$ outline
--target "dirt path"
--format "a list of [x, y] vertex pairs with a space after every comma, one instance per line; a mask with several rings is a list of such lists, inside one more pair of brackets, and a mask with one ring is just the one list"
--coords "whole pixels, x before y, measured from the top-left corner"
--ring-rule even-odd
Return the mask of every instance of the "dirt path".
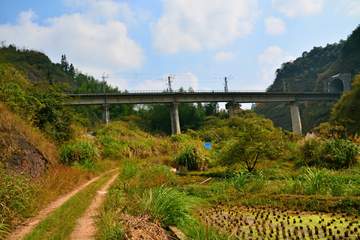
[[95, 224], [94, 217], [98, 214], [97, 210], [101, 205], [104, 199], [105, 195], [106, 192], [111, 185], [115, 180], [118, 175], [119, 174], [115, 174], [109, 181], [100, 191], [98, 191], [92, 203], [87, 209], [83, 216], [77, 220], [77, 224], [74, 230], [71, 235], [70, 239], [82, 240], [95, 239], [96, 234], [97, 230]]
[[22, 226], [19, 227], [12, 232], [12, 234], [7, 237], [6, 240], [17, 240], [22, 239], [29, 233], [44, 219], [51, 213], [58, 208], [69, 199], [73, 196], [75, 195], [81, 190], [101, 177], [105, 174], [118, 170], [118, 168], [109, 171], [100, 175], [100, 176], [96, 177], [69, 193], [63, 197], [55, 201], [50, 204], [44, 209], [40, 211], [37, 215], [28, 219], [24, 222]]

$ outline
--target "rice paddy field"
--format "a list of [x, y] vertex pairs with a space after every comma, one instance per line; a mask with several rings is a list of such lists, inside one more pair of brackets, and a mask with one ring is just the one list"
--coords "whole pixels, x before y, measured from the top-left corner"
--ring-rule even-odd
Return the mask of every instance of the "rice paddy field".
[[359, 176], [355, 167], [346, 171], [332, 171], [325, 169], [308, 168], [294, 169], [288, 170], [278, 170], [275, 174], [271, 169], [266, 171], [259, 171], [253, 174], [243, 173], [226, 178], [198, 176], [194, 173], [186, 176], [180, 176], [176, 179], [183, 191], [202, 199], [207, 202], [193, 213], [202, 225], [191, 230], [185, 227], [181, 229], [192, 239], [360, 239], [360, 219]]
[[218, 205], [199, 213], [200, 217], [214, 228], [229, 235], [242, 239], [356, 239], [359, 233], [359, 229], [360, 225], [358, 216], [347, 213], [334, 213], [288, 210], [281, 208], [238, 206], [229, 207], [221, 205]]

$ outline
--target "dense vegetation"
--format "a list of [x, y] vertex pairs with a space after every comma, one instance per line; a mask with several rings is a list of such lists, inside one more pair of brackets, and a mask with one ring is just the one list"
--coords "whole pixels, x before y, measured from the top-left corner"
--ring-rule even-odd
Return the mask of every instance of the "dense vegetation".
[[[275, 91], [285, 92], [284, 84], [287, 92], [305, 92], [321, 92], [323, 87], [323, 80], [339, 73], [351, 73], [352, 77], [360, 71], [360, 25], [348, 38], [345, 42], [341, 39], [339, 43], [329, 44], [324, 47], [314, 47], [311, 51], [302, 53], [302, 56], [293, 61], [282, 64], [281, 68], [276, 70], [276, 77], [272, 85], [268, 87], [267, 92]], [[301, 116], [303, 129], [304, 133], [308, 132], [321, 123], [330, 119], [330, 113], [333, 105], [323, 102], [308, 102], [300, 105], [299, 108]], [[271, 119], [276, 127], [281, 127], [287, 130], [291, 130], [291, 123], [290, 112], [288, 108], [285, 104], [258, 104], [254, 111], [259, 114], [263, 115], [267, 118]]]

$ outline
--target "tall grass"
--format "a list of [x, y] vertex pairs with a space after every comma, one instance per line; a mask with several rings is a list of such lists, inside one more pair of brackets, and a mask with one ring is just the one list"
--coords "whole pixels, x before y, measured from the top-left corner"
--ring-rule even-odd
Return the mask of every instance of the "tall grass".
[[177, 155], [175, 155], [175, 160], [177, 165], [179, 165], [186, 166], [190, 171], [197, 170], [204, 170], [207, 164], [206, 152], [205, 152], [201, 142], [197, 141], [193, 141], [185, 144]]
[[[171, 186], [176, 183], [176, 179], [175, 175], [168, 166], [163, 165], [159, 164], [156, 164], [150, 167], [144, 168], [144, 170], [140, 172], [139, 176], [142, 189], [143, 188], [152, 188], [160, 186], [164, 184], [168, 184], [166, 185]], [[151, 179], [150, 181], [148, 180]]]
[[229, 181], [234, 188], [240, 191], [243, 191], [245, 186], [251, 181], [251, 174], [247, 172], [242, 172], [240, 173], [235, 173], [235, 174]]
[[[228, 240], [229, 238], [228, 234], [223, 232], [219, 232], [216, 228], [209, 224], [208, 224], [201, 223], [194, 226], [182, 227], [181, 229], [185, 234], [188, 238], [196, 240]], [[235, 236], [234, 238], [230, 238], [232, 239], [236, 239]]]
[[77, 140], [79, 141], [70, 142], [66, 143], [61, 147], [60, 156], [63, 162], [69, 165], [73, 165], [76, 162], [80, 164], [84, 163], [88, 164], [91, 162], [96, 162], [100, 159], [100, 155], [98, 150], [96, 146], [95, 146], [87, 140]]
[[31, 181], [23, 176], [19, 176], [10, 172], [6, 172], [0, 165], [0, 240], [8, 231], [12, 221], [16, 218], [21, 218], [21, 216], [29, 214], [29, 209], [32, 204], [34, 204], [32, 194], [33, 185]]
[[303, 176], [306, 182], [306, 184], [304, 184], [305, 188], [305, 193], [309, 195], [320, 194], [326, 194], [328, 189], [328, 176], [329, 176], [327, 171], [322, 169], [316, 169], [312, 170], [309, 167], [307, 171]]
[[140, 167], [137, 166], [135, 161], [133, 160], [126, 160], [124, 163], [122, 168], [121, 169], [121, 178], [125, 180], [127, 180], [134, 177], [136, 175], [137, 175], [140, 170]]
[[172, 225], [193, 225], [195, 220], [190, 212], [196, 208], [200, 202], [200, 200], [185, 193], [181, 192], [174, 188], [168, 188], [163, 185], [161, 187], [153, 189], [149, 189], [148, 193], [143, 195], [143, 196], [140, 200], [141, 209], [144, 214], [149, 214], [154, 222], [158, 222], [164, 227]]

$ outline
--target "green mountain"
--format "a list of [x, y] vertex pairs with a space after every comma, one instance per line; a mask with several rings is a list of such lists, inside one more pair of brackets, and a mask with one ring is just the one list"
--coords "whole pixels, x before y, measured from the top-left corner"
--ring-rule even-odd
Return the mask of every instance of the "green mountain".
[[45, 54], [38, 51], [26, 49], [22, 49], [18, 48], [14, 45], [5, 46], [4, 43], [0, 48], [0, 62], [7, 62], [11, 63], [14, 67], [24, 75], [28, 77], [29, 82], [33, 82], [46, 81], [52, 84], [60, 84], [67, 83], [71, 88], [67, 90], [72, 92], [76, 87], [76, 83], [73, 76], [69, 74], [64, 71], [62, 66], [58, 63], [56, 64], [51, 62], [51, 61]]
[[[267, 92], [281, 92], [285, 91], [292, 92], [321, 92], [323, 88], [323, 80], [339, 73], [349, 73], [353, 76], [360, 71], [360, 51], [359, 26], [348, 38], [345, 42], [341, 39], [339, 43], [329, 44], [325, 47], [315, 47], [309, 52], [303, 52], [302, 56], [293, 61], [282, 64], [281, 68], [276, 70], [276, 77], [272, 85], [268, 86]], [[308, 132], [321, 123], [330, 119], [330, 113], [334, 103], [320, 102], [305, 102], [299, 106], [303, 129], [304, 133]], [[276, 127], [281, 127], [286, 130], [292, 130], [290, 110], [285, 103], [277, 104], [271, 103], [269, 104], [259, 104], [253, 109], [256, 113], [261, 114], [273, 121]]]

